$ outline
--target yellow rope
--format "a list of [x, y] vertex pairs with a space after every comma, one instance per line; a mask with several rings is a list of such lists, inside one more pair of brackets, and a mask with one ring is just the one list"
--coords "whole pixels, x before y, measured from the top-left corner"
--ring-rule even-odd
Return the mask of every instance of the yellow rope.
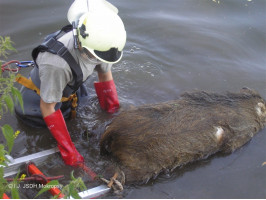
[[[40, 94], [40, 89], [34, 84], [32, 80], [25, 77], [20, 74], [19, 73], [16, 77], [16, 82], [20, 83], [22, 85], [27, 88], [32, 90], [38, 94], [39, 96]], [[72, 106], [71, 116], [74, 117], [76, 116], [76, 113], [75, 108], [76, 108], [78, 104], [77, 105], [78, 99], [76, 93], [75, 93], [67, 97], [63, 97], [61, 98], [61, 102], [63, 102], [72, 101], [71, 108]]]

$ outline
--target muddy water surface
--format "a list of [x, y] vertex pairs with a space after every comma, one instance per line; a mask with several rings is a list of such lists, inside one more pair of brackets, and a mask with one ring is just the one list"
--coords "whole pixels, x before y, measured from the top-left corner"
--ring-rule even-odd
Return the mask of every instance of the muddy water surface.
[[[178, 98], [182, 92], [197, 89], [215, 92], [238, 91], [245, 86], [255, 89], [266, 99], [266, 1], [262, 0], [215, 0], [167, 0], [163, 1], [153, 0], [132, 1], [128, 0], [111, 0], [119, 9], [127, 30], [128, 38], [122, 61], [113, 67], [113, 75], [116, 83], [120, 102], [123, 109], [131, 105], [139, 105], [170, 100]], [[266, 130], [264, 129], [247, 144], [240, 149], [229, 155], [216, 155], [203, 161], [194, 163], [176, 170], [171, 174], [159, 175], [157, 179], [142, 186], [128, 186], [120, 196], [110, 193], [104, 198], [262, 198], [266, 198], [266, 167], [261, 165], [266, 159]], [[9, 59], [30, 60], [31, 50], [42, 41], [45, 35], [54, 31], [67, 23], [66, 12], [73, 1], [34, 0], [0, 0], [0, 36], [10, 35], [18, 52], [10, 54]], [[99, 138], [108, 123], [112, 120], [111, 116], [100, 111], [93, 84], [96, 79], [95, 73], [86, 83], [89, 93], [88, 98], [84, 100], [76, 119], [67, 121], [71, 136], [77, 145], [78, 149], [85, 158], [88, 165], [99, 174], [106, 164], [99, 154]], [[16, 139], [12, 156], [18, 157], [55, 147], [55, 141], [46, 129], [35, 129], [27, 127], [17, 120], [15, 116], [6, 116], [0, 121], [1, 125], [8, 123], [22, 132]], [[67, 183], [72, 167], [65, 167], [59, 155], [40, 166], [47, 175], [53, 175], [66, 174], [66, 179], [60, 182]], [[36, 190], [26, 189], [23, 198], [31, 198], [36, 195]], [[75, 171], [76, 176], [82, 176], [89, 187], [95, 186], [81, 172]], [[27, 75], [30, 69], [20, 72]]]

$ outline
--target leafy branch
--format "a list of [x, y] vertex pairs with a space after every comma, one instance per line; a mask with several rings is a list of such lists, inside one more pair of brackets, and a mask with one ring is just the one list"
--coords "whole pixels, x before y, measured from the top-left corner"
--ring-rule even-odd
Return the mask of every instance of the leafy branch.
[[[8, 184], [4, 177], [4, 166], [7, 166], [8, 160], [5, 155], [9, 155], [12, 150], [14, 143], [15, 138], [17, 137], [20, 132], [18, 131], [14, 132], [13, 128], [10, 125], [6, 124], [0, 127], [7, 144], [0, 144], [0, 197], [2, 198], [4, 193], [11, 192], [12, 198], [19, 198], [18, 187], [16, 186], [20, 183], [17, 180], [18, 174], [14, 181]], [[5, 76], [4, 77], [1, 69], [0, 72], [0, 121], [3, 116], [9, 112], [12, 113], [14, 112], [14, 106], [17, 99], [23, 111], [23, 102], [21, 94], [18, 89], [14, 88], [14, 78], [15, 78], [14, 74], [10, 73]], [[4, 37], [0, 36], [0, 57], [6, 58], [10, 51], [16, 51], [10, 38], [11, 37]], [[0, 60], [0, 64], [2, 67], [2, 63]], [[13, 187], [8, 187], [11, 185]]]
[[7, 36], [5, 37], [0, 36], [0, 57], [8, 58], [7, 57], [8, 54], [9, 56], [9, 51], [16, 51], [16, 50], [12, 45], [15, 43], [11, 41], [10, 37]]

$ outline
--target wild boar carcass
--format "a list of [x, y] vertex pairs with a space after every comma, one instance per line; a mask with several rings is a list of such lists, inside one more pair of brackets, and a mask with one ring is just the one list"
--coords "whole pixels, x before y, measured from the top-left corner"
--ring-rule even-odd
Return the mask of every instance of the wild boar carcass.
[[266, 125], [266, 108], [265, 101], [256, 91], [245, 88], [238, 93], [232, 93], [220, 94], [197, 91], [183, 94], [180, 99], [173, 101], [151, 105], [145, 105], [121, 112], [111, 123], [102, 136], [100, 143], [101, 153], [110, 156], [116, 162], [120, 172], [124, 173], [126, 183], [146, 182], [147, 180], [165, 170], [172, 170], [179, 166], [198, 160], [203, 159], [217, 152], [231, 152], [245, 144], [260, 130]]

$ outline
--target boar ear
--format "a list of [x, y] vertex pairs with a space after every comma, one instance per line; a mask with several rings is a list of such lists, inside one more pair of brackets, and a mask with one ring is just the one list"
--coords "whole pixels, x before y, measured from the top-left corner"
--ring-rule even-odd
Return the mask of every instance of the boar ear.
[[106, 133], [106, 132], [101, 136], [100, 143], [100, 154], [103, 155], [107, 155], [111, 153], [111, 144], [113, 140], [110, 133]]
[[256, 91], [251, 89], [247, 87], [243, 87], [240, 91], [242, 93], [251, 94], [255, 95], [259, 95]]

